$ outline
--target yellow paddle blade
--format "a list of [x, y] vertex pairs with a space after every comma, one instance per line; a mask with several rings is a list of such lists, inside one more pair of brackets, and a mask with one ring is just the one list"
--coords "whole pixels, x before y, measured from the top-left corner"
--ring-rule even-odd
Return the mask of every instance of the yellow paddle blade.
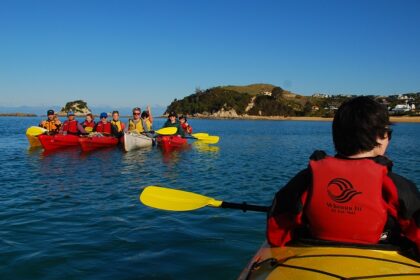
[[155, 133], [163, 135], [172, 135], [176, 133], [177, 132], [177, 128], [175, 127], [166, 127], [155, 131]]
[[198, 139], [204, 138], [209, 136], [209, 134], [207, 133], [195, 133], [190, 135]]
[[207, 144], [215, 144], [219, 142], [220, 137], [218, 136], [210, 136], [203, 138], [197, 140], [201, 140], [199, 141]]
[[84, 128], [87, 133], [91, 133], [93, 130], [93, 128], [91, 127], [86, 127]]
[[172, 189], [156, 186], [146, 186], [141, 194], [139, 198], [142, 203], [147, 206], [159, 209], [173, 211], [188, 211], [198, 209], [206, 206], [219, 207], [221, 206], [222, 202], [209, 197], [185, 191], [178, 190]]
[[32, 126], [27, 129], [26, 134], [32, 136], [37, 136], [42, 134], [46, 132], [47, 132], [47, 130], [43, 128], [36, 126]]

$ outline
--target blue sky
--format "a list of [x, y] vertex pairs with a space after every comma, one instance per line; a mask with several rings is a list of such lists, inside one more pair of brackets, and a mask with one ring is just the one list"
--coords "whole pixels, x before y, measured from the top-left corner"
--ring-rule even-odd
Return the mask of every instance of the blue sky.
[[194, 92], [198, 86], [203, 89], [220, 85], [244, 85], [254, 83], [271, 83], [300, 94], [310, 95], [316, 92], [364, 94], [389, 94], [420, 91], [420, 1], [371, 1], [367, 0], [339, 1], [279, 1], [251, 0], [233, 1], [204, 0], [186, 1], [151, 1], [62, 0], [46, 1], [0, 0], [0, 106], [38, 106], [61, 105], [68, 101], [82, 99], [92, 106], [110, 105], [117, 107], [151, 104], [166, 106], [175, 98], [179, 99]]

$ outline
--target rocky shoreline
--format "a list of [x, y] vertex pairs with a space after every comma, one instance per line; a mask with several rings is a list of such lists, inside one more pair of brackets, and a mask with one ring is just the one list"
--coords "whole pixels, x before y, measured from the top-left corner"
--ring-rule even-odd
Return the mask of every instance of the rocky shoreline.
[[[284, 116], [260, 116], [240, 115], [232, 116], [204, 115], [199, 114], [192, 116], [188, 116], [188, 118], [193, 119], [204, 119], [227, 120], [265, 120], [288, 121], [328, 121], [332, 122], [333, 118], [316, 117], [310, 117], [304, 116], [300, 117], [292, 116], [294, 117]], [[400, 123], [420, 123], [420, 116], [391, 116], [390, 119], [391, 122]], [[166, 115], [161, 117], [167, 117]]]

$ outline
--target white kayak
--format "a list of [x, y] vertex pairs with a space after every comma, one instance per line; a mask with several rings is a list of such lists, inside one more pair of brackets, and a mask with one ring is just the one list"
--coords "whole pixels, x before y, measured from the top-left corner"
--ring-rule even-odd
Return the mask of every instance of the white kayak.
[[124, 134], [124, 150], [127, 152], [133, 150], [152, 146], [153, 142], [153, 139], [147, 136], [141, 134], [130, 132], [128, 132]]

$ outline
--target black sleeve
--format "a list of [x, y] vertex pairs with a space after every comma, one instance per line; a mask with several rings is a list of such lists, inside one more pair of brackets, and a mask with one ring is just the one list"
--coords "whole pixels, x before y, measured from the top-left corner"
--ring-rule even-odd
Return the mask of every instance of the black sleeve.
[[301, 203], [301, 197], [303, 193], [307, 190], [311, 183], [312, 179], [312, 174], [309, 168], [306, 168], [293, 177], [285, 186], [276, 193], [270, 213], [270, 215], [284, 213], [298, 214], [303, 210], [303, 206]]
[[388, 175], [390, 177], [397, 187], [400, 209], [399, 209], [401, 217], [405, 219], [409, 219], [414, 218], [417, 226], [420, 227], [420, 193], [415, 184], [409, 180], [393, 172], [389, 172]]

